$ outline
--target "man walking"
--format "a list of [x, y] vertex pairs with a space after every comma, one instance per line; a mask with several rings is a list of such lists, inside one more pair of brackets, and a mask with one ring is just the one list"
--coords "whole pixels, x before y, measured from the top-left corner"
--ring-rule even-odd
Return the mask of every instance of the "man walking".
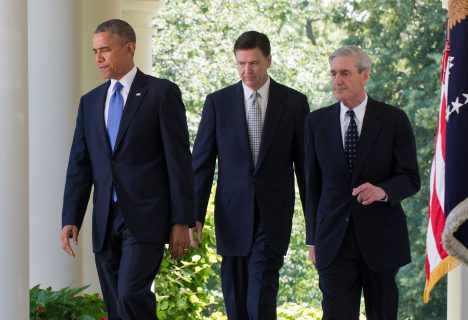
[[307, 100], [304, 95], [273, 80], [267, 73], [271, 64], [270, 43], [267, 35], [253, 31], [242, 33], [235, 43], [234, 53], [241, 81], [207, 96], [193, 151], [193, 166], [195, 178], [195, 196], [197, 225], [194, 230], [198, 232], [200, 241], [215, 170], [216, 158], [218, 163], [217, 187], [215, 201], [215, 224], [218, 254], [222, 255], [221, 276], [222, 287], [228, 318], [234, 320], [276, 319], [276, 301], [279, 285], [279, 271], [289, 244], [295, 200], [294, 173], [295, 172], [302, 200], [304, 196], [303, 149], [303, 130], [308, 108]]
[[156, 302], [151, 286], [162, 260], [165, 243], [169, 240], [172, 257], [177, 259], [184, 255], [189, 246], [189, 235], [188, 226], [195, 223], [193, 212], [193, 178], [185, 110], [178, 87], [173, 83], [144, 74], [135, 67], [133, 60], [136, 44], [135, 30], [125, 21], [114, 19], [103, 23], [97, 27], [92, 40], [97, 67], [108, 81], [87, 93], [81, 98], [67, 172], [62, 217], [63, 228], [60, 237], [63, 249], [73, 257], [74, 253], [69, 243], [70, 236], [76, 244], [92, 187], [94, 187], [93, 200], [93, 247], [99, 279], [110, 319], [137, 320], [156, 319]]

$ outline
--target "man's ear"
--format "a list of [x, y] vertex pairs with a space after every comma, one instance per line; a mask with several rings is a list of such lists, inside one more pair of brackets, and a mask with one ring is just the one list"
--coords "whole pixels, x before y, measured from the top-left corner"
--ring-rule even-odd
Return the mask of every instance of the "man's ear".
[[366, 69], [362, 71], [363, 76], [363, 80], [364, 80], [366, 84], [367, 82], [370, 78], [370, 70], [368, 69]]
[[127, 48], [128, 52], [127, 53], [131, 55], [133, 57], [135, 53], [136, 45], [134, 42], [131, 42], [127, 43]]

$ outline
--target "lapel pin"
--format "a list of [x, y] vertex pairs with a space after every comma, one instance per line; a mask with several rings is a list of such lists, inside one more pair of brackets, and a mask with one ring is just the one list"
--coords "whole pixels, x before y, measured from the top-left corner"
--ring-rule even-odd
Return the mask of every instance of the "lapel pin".
[[140, 91], [139, 93], [136, 93], [136, 96], [141, 96], [141, 95]]

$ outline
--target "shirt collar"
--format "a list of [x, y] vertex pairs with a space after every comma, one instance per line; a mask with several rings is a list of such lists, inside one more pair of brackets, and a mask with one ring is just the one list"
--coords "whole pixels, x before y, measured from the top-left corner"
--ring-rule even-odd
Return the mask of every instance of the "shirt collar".
[[[262, 98], [267, 99], [269, 91], [270, 81], [270, 77], [268, 76], [267, 80], [257, 91], [260, 95]], [[252, 94], [254, 91], [243, 82], [242, 83], [244, 95], [244, 98], [246, 101], [251, 98]]]
[[122, 90], [124, 90], [128, 93], [132, 84], [134, 79], [135, 79], [137, 71], [137, 67], [134, 65], [132, 69], [119, 80], [113, 79], [111, 79], [111, 83], [110, 87], [111, 91], [112, 91], [117, 81], [121, 83], [123, 86]]
[[[357, 106], [353, 108], [352, 109], [355, 113], [357, 119], [361, 124], [363, 121], [364, 116], [366, 109], [368, 98], [367, 93], [366, 92], [364, 100]], [[342, 123], [345, 118], [346, 112], [351, 109], [346, 107], [340, 100], [340, 119], [342, 119]]]

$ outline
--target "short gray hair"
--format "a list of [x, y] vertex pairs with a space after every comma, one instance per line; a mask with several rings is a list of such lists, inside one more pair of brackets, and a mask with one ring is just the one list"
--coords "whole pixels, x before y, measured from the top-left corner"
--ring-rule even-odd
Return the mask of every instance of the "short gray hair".
[[353, 45], [346, 45], [334, 51], [329, 57], [329, 62], [330, 64], [335, 57], [342, 56], [350, 57], [354, 58], [354, 63], [359, 73], [367, 69], [371, 72], [371, 61], [368, 55], [365, 51], [358, 47]]
[[125, 44], [131, 42], [136, 43], [136, 36], [134, 31], [130, 24], [125, 21], [118, 19], [112, 19], [107, 21], [100, 24], [96, 29], [94, 33], [95, 34], [103, 32], [108, 32], [114, 36], [121, 44]]

